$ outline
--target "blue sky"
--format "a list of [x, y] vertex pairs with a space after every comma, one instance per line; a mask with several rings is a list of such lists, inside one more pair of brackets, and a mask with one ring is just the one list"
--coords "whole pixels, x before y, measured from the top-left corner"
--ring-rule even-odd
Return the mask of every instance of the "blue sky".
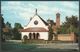
[[14, 23], [21, 23], [21, 24], [23, 27], [28, 24], [29, 21], [31, 17], [33, 17], [35, 13], [35, 10], [37, 7], [38, 13], [40, 15], [46, 22], [48, 18], [49, 20], [49, 18], [53, 20], [54, 20], [55, 23], [56, 17], [56, 13], [60, 13], [61, 24], [65, 21], [65, 17], [67, 16], [71, 16], [74, 15], [78, 17], [79, 17], [79, 2], [77, 1], [2, 1], [1, 4], [1, 13], [3, 14], [3, 18], [4, 18], [6, 24], [7, 21], [11, 23], [12, 27], [14, 26]]

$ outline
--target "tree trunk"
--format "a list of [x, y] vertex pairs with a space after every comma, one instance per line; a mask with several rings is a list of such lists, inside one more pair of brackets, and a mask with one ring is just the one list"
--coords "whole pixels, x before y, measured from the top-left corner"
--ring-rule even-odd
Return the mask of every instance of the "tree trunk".
[[56, 42], [58, 39], [58, 35], [57, 34], [54, 35], [55, 37]]

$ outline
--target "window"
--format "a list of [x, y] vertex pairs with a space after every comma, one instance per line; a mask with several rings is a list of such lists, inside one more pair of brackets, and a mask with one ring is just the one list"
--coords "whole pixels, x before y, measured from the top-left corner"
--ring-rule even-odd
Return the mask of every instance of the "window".
[[37, 19], [36, 21], [35, 19], [34, 24], [37, 25], [38, 23]]

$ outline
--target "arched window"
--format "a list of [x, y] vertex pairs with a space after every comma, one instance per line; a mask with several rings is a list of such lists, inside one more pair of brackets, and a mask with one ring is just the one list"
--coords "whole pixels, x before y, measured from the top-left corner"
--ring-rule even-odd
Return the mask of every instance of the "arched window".
[[24, 35], [23, 38], [25, 40], [27, 40], [27, 35]]
[[29, 33], [29, 39], [32, 39], [32, 33]]
[[40, 36], [38, 32], [36, 35], [36, 39], [39, 39], [39, 35]]
[[35, 39], [35, 33], [33, 33], [33, 39]]

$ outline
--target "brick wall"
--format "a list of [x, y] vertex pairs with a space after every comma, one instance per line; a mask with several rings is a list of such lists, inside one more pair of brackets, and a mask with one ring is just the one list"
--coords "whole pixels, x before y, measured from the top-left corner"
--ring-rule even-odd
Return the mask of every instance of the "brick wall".
[[58, 12], [56, 15], [56, 27], [58, 27], [59, 29], [60, 25], [60, 14]]
[[[69, 33], [71, 34], [58, 34], [58, 40], [63, 41], [68, 41], [75, 42], [77, 37], [76, 36], [74, 33]], [[55, 38], [53, 35], [53, 40]]]

